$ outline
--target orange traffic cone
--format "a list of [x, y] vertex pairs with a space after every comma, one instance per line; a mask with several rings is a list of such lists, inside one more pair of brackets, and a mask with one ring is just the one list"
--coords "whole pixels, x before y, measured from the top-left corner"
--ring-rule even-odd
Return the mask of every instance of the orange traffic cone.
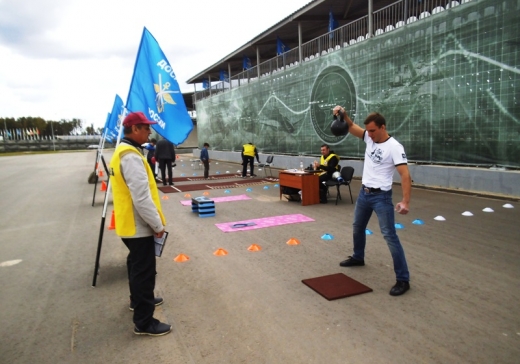
[[220, 248], [216, 250], [213, 254], [217, 256], [224, 256], [228, 254], [228, 252], [222, 248]]
[[260, 246], [256, 244], [252, 244], [249, 248], [248, 246], [248, 250], [254, 252], [262, 250]]
[[109, 230], [114, 230], [115, 228], [115, 215], [113, 210], [112, 212], [110, 225], [108, 227]]
[[173, 259], [176, 262], [184, 262], [189, 260], [190, 259], [187, 255], [180, 253], [182, 254], [180, 254]]
[[169, 198], [167, 195], [163, 195], [162, 199], [164, 200], [168, 200]]
[[103, 177], [103, 173], [102, 169], [99, 169], [98, 174], [99, 177]]
[[101, 188], [100, 186], [100, 191], [107, 191], [107, 186], [105, 182], [106, 181], [102, 181]]
[[300, 241], [299, 240], [295, 238], [292, 238], [288, 240], [287, 243], [289, 245], [299, 245], [300, 243]]

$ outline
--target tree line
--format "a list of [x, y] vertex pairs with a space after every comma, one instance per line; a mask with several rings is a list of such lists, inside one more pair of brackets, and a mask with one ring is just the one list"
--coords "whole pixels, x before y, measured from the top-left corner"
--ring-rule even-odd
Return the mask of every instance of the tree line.
[[17, 118], [0, 118], [0, 131], [8, 131], [10, 132], [18, 130], [38, 130], [40, 136], [65, 135], [88, 135], [101, 134], [102, 128], [95, 129], [93, 123], [89, 126], [84, 126], [82, 120], [75, 118], [71, 120], [62, 119], [58, 121], [50, 120], [46, 120], [40, 117], [21, 117]]

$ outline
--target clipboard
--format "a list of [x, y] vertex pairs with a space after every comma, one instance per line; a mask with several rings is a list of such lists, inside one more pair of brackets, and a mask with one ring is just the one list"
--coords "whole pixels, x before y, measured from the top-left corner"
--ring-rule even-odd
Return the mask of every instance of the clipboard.
[[166, 230], [161, 238], [154, 237], [155, 247], [155, 253], [156, 257], [161, 257], [167, 238], [169, 233]]

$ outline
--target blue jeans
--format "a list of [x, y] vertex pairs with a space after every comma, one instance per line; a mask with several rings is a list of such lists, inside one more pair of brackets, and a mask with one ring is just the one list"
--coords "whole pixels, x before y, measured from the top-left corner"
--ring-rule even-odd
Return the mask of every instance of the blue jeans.
[[362, 187], [356, 202], [353, 227], [354, 253], [352, 257], [358, 260], [364, 260], [364, 255], [366, 243], [366, 227], [374, 210], [378, 218], [381, 231], [386, 241], [393, 259], [394, 269], [396, 275], [396, 279], [400, 281], [409, 281], [409, 273], [404, 251], [401, 244], [395, 228], [394, 209], [392, 198], [392, 190], [386, 191], [366, 193]]

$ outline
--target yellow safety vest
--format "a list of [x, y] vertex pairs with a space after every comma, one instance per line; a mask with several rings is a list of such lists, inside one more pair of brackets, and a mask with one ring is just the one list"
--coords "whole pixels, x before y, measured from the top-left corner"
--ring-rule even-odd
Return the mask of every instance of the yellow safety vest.
[[[323, 154], [320, 159], [320, 165], [322, 165], [327, 166], [328, 162], [332, 157], [336, 157], [338, 159], [338, 163], [340, 159], [336, 154], [330, 153], [327, 158], [324, 158]], [[320, 176], [328, 172], [326, 171], [322, 171], [324, 172], [319, 173]], [[336, 170], [338, 170], [338, 165], [336, 165]]]
[[136, 153], [142, 158], [144, 167], [146, 168], [151, 196], [160, 216], [163, 225], [166, 225], [166, 221], [162, 212], [159, 195], [154, 176], [147, 162], [144, 157], [135, 147], [121, 143], [116, 149], [112, 157], [110, 164], [110, 170], [112, 175], [110, 181], [112, 186], [114, 211], [116, 230], [117, 236], [132, 236], [136, 233], [132, 199], [130, 191], [124, 180], [120, 167], [121, 165], [121, 157], [128, 153]]
[[244, 150], [243, 154], [246, 156], [255, 157], [254, 149], [255, 151], [255, 146], [251, 144], [246, 144], [244, 145], [243, 146]]

